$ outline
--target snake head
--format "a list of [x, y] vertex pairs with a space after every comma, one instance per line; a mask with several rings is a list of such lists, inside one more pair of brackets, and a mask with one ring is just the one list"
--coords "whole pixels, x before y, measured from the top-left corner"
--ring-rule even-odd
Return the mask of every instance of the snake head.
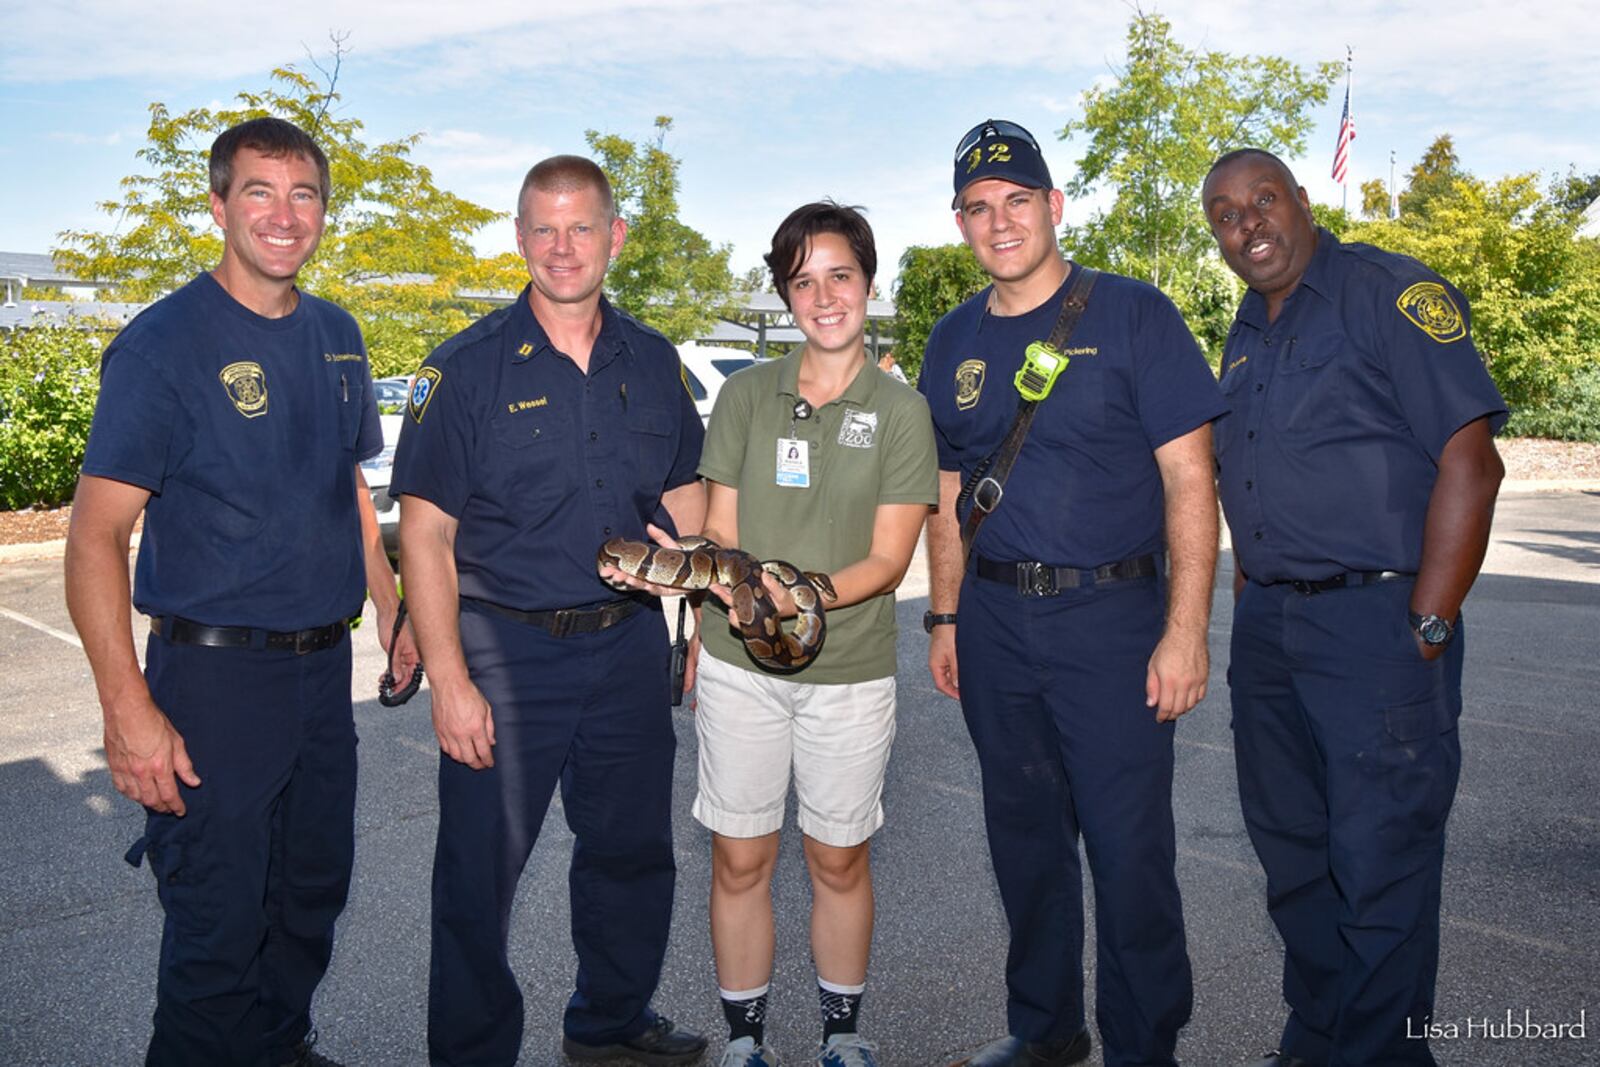
[[806, 577], [819, 591], [828, 602], [836, 601], [838, 596], [830, 577], [826, 574], [819, 572], [804, 572]]

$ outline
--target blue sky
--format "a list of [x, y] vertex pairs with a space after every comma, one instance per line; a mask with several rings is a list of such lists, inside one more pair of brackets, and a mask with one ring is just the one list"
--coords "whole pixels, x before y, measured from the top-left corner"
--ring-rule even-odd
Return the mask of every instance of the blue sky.
[[[659, 113], [676, 120], [667, 147], [682, 159], [681, 217], [714, 241], [731, 243], [736, 271], [757, 265], [777, 222], [797, 204], [825, 195], [866, 206], [879, 237], [880, 282], [886, 290], [903, 247], [957, 239], [949, 210], [951, 152], [960, 133], [987, 116], [1013, 118], [1039, 135], [1059, 185], [1083, 150], [1053, 135], [1080, 112], [1080, 92], [1120, 66], [1131, 5], [1076, 2], [858, 0], [854, 3], [708, 0], [593, 0], [567, 5], [489, 0], [457, 5], [428, 0], [288, 0], [258, 7], [169, 0], [157, 4], [56, 0], [4, 6], [0, 29], [0, 250], [46, 251], [60, 229], [108, 226], [95, 203], [117, 197], [117, 179], [136, 169], [151, 100], [176, 110], [231, 101], [237, 91], [265, 87], [272, 67], [327, 55], [329, 30], [350, 33], [341, 86], [347, 112], [364, 120], [371, 141], [424, 133], [415, 155], [444, 187], [483, 204], [506, 209], [527, 166], [552, 152], [583, 151], [586, 127], [642, 139]], [[1244, 1], [1157, 6], [1183, 43], [1241, 54], [1279, 54], [1306, 65], [1355, 51], [1353, 198], [1360, 180], [1387, 176], [1391, 148], [1403, 174], [1438, 133], [1453, 133], [1463, 165], [1480, 175], [1600, 169], [1600, 24], [1576, 4], [1549, 4], [1521, 16], [1501, 3], [1463, 0], [1453, 6], [1397, 0], [1289, 4]], [[1296, 171], [1315, 199], [1337, 204], [1340, 190], [1328, 177], [1343, 88], [1331, 93]], [[476, 239], [483, 253], [512, 248], [510, 223], [499, 223]], [[1090, 204], [1068, 203], [1068, 217], [1082, 218]]]

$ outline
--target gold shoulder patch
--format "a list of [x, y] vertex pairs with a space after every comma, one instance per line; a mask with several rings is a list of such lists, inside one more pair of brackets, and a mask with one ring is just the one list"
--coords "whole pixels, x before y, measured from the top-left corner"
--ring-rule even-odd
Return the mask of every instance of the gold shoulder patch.
[[420, 423], [427, 407], [442, 379], [442, 372], [435, 367], [425, 366], [419, 370], [412, 385], [408, 405], [409, 414], [415, 422]]
[[258, 363], [251, 361], [240, 361], [229, 364], [220, 371], [219, 376], [231, 401], [239, 412], [248, 419], [268, 414], [268, 392], [263, 371]]
[[1461, 339], [1467, 335], [1464, 318], [1447, 290], [1438, 282], [1419, 282], [1408, 287], [1397, 300], [1397, 306], [1408, 320], [1439, 343], [1450, 343]]
[[957, 368], [955, 374], [955, 399], [958, 410], [967, 410], [975, 406], [981, 395], [986, 367], [985, 361], [977, 359], [969, 359], [962, 362]]

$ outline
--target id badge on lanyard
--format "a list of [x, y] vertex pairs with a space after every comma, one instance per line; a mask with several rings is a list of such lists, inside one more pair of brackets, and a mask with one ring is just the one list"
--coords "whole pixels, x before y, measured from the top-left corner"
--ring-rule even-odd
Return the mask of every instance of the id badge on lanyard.
[[778, 439], [776, 446], [776, 484], [781, 487], [806, 488], [810, 487], [809, 442], [796, 436], [797, 422], [809, 419], [813, 413], [812, 406], [802, 397], [794, 404], [789, 435]]

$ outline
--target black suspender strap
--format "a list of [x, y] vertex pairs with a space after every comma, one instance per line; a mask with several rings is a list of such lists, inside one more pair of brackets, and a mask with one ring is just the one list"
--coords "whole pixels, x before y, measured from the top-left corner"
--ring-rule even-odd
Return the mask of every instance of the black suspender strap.
[[[1014, 419], [999, 448], [979, 463], [964, 485], [958, 498], [957, 511], [970, 499], [972, 506], [961, 529], [963, 571], [979, 526], [1000, 503], [1007, 478], [1028, 433], [1036, 410], [1042, 401], [1021, 398]], [[1064, 351], [1085, 309], [1099, 271], [1079, 265], [1077, 276], [1063, 300], [1054, 328], [1045, 344], [1058, 355]]]

